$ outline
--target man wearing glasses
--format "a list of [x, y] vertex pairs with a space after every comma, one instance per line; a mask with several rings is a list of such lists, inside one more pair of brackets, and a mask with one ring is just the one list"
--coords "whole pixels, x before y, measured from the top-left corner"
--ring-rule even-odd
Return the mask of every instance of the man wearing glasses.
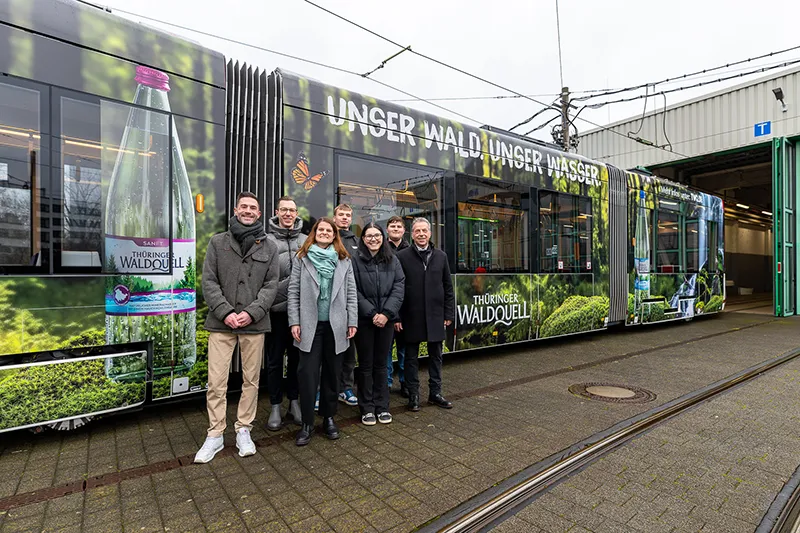
[[[298, 399], [299, 395], [297, 372], [299, 357], [298, 349], [293, 344], [288, 321], [287, 306], [287, 296], [293, 258], [307, 236], [301, 232], [303, 221], [298, 215], [296, 203], [290, 196], [283, 196], [278, 201], [275, 215], [269, 219], [269, 231], [268, 238], [277, 246], [280, 268], [280, 275], [277, 294], [270, 312], [272, 328], [272, 334], [267, 337], [267, 382], [271, 405], [271, 411], [267, 424], [267, 429], [277, 432], [282, 426], [281, 406], [284, 392], [289, 400], [288, 416], [299, 425], [301, 421], [301, 413]], [[287, 354], [286, 381], [283, 380], [284, 350]]]

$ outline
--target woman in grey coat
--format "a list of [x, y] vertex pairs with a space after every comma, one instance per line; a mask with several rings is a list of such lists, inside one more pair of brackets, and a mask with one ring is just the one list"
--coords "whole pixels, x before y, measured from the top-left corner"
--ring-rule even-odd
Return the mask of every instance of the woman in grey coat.
[[288, 290], [288, 316], [294, 343], [301, 352], [298, 368], [298, 379], [302, 417], [302, 426], [296, 437], [296, 445], [303, 446], [309, 443], [313, 432], [315, 416], [314, 409], [316, 393], [320, 387], [320, 413], [323, 418], [323, 430], [329, 439], [338, 439], [339, 431], [333, 420], [337, 410], [338, 380], [342, 363], [342, 354], [349, 346], [350, 340], [357, 332], [358, 318], [357, 292], [351, 262], [331, 219], [324, 216], [316, 222], [305, 242], [294, 259]]

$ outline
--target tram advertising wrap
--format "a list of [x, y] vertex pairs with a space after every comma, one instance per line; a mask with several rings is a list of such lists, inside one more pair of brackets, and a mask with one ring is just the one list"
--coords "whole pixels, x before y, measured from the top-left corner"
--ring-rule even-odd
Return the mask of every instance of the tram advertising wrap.
[[431, 244], [446, 252], [454, 284], [456, 315], [443, 349], [450, 352], [600, 330], [614, 324], [636, 325], [716, 313], [724, 308], [725, 288], [722, 200], [642, 172], [627, 172], [512, 133], [471, 126], [277, 70], [269, 74], [225, 58], [219, 53], [83, 3], [64, 0], [0, 1], [0, 48], [11, 53], [0, 54], [0, 107], [14, 111], [0, 116], [0, 354], [0, 432], [27, 427], [70, 429], [96, 416], [203, 391], [207, 384], [208, 332], [202, 327], [208, 312], [202, 293], [202, 268], [210, 236], [226, 229], [229, 204], [239, 191], [254, 189], [266, 217], [279, 195], [292, 195], [306, 224], [331, 213], [342, 202], [353, 207], [352, 231], [358, 236], [367, 221], [385, 226], [394, 215], [404, 221], [407, 241], [414, 218], [431, 222]]
[[720, 311], [724, 305], [724, 258], [723, 237], [724, 221], [723, 204], [720, 198], [688, 189], [673, 183], [637, 173], [628, 172], [628, 212], [629, 258], [633, 258], [629, 269], [628, 314], [625, 322], [629, 325], [687, 318]]
[[[0, 127], [15, 134], [0, 143], [0, 158], [16, 179], [0, 190], [22, 197], [28, 223], [16, 222], [15, 241], [27, 242], [16, 259], [3, 256], [2, 270], [13, 275], [0, 277], [0, 430], [44, 424], [71, 428], [77, 415], [89, 416], [143, 404], [146, 398], [146, 382], [151, 381], [153, 400], [204, 389], [207, 381], [207, 334], [201, 325], [207, 313], [200, 287], [205, 250], [210, 236], [224, 229], [224, 61], [222, 56], [183, 40], [121, 20], [97, 9], [55, 1], [51, 9], [33, 2], [12, 0], [0, 14], [16, 26], [0, 24], [0, 47], [15, 52], [0, 55], [0, 98], [26, 111], [1, 120]], [[29, 152], [35, 152], [38, 172], [28, 173]], [[62, 42], [42, 36], [60, 27]], [[12, 221], [4, 201], [0, 216], [4, 223]], [[196, 195], [203, 197], [203, 213], [194, 210]]]
[[[282, 81], [284, 110], [284, 192], [298, 199], [303, 217], [312, 218], [331, 212], [338, 201], [353, 205], [355, 233], [361, 223], [371, 219], [383, 225], [391, 215], [402, 216], [409, 223], [416, 216], [428, 217], [434, 226], [433, 243], [456, 257], [454, 276], [457, 312], [455, 331], [449, 350], [461, 350], [604, 328], [608, 319], [609, 263], [608, 174], [607, 166], [517, 138], [467, 125], [305, 79], [286, 72], [272, 73]], [[443, 193], [450, 179], [455, 179], [457, 235], [447, 234]], [[541, 243], [532, 243], [543, 267], [539, 274], [503, 272], [531, 269], [530, 240], [538, 235], [527, 233], [527, 217], [534, 217]], [[470, 264], [464, 259], [476, 245], [465, 241], [483, 231], [492, 242], [483, 252], [487, 259], [473, 259]], [[508, 200], [513, 188], [528, 206]], [[469, 179], [481, 180], [473, 187], [460, 184]], [[500, 223], [503, 214], [519, 218]], [[458, 246], [448, 246], [448, 240], [458, 240]], [[539, 214], [529, 206], [540, 203]], [[564, 226], [574, 229], [567, 237]], [[537, 197], [531, 201], [530, 187]], [[512, 235], [515, 223], [520, 229]]]

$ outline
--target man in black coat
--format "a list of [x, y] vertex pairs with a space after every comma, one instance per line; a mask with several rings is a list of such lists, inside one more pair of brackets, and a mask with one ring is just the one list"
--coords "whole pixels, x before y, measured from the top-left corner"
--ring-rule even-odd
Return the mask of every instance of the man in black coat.
[[[351, 342], [343, 357], [342, 366], [339, 383], [339, 400], [347, 405], [354, 406], [358, 405], [358, 401], [356, 396], [353, 391], [354, 385], [354, 371], [356, 364], [356, 347], [354, 342]], [[347, 204], [340, 204], [335, 207], [334, 212], [334, 221], [336, 225], [343, 244], [348, 253], [351, 257], [355, 257], [358, 252], [358, 239], [350, 229], [352, 221], [353, 209]]]
[[420, 342], [427, 342], [429, 361], [429, 403], [448, 409], [452, 408], [452, 403], [441, 394], [442, 344], [446, 336], [446, 328], [453, 324], [455, 313], [455, 297], [446, 253], [432, 247], [430, 243], [431, 225], [427, 219], [417, 217], [412, 224], [412, 245], [396, 253], [405, 273], [405, 295], [400, 314], [401, 321], [395, 324], [396, 330], [404, 332], [406, 346], [405, 363], [405, 380], [409, 395], [408, 407], [412, 411], [419, 411], [419, 394], [418, 359]]

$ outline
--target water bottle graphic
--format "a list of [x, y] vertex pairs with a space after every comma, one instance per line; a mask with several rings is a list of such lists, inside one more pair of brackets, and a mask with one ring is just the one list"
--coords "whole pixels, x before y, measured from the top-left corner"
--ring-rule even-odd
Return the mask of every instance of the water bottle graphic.
[[636, 221], [634, 249], [634, 269], [635, 273], [634, 290], [634, 315], [640, 318], [644, 300], [650, 298], [650, 241], [648, 216], [645, 201], [645, 192], [640, 190], [639, 199], [639, 203]]
[[[105, 271], [119, 273], [107, 278], [105, 299], [106, 317], [106, 343], [113, 344], [152, 340], [154, 349], [153, 366], [155, 378], [186, 371], [196, 363], [196, 303], [195, 224], [191, 189], [178, 136], [174, 126], [170, 130], [169, 78], [166, 74], [143, 66], [137, 66], [135, 80], [138, 84], [133, 103], [142, 107], [130, 107], [119, 147], [111, 176], [106, 200], [105, 217]], [[106, 365], [107, 376], [120, 380], [141, 378], [142, 371], [126, 368], [125, 358], [109, 359]], [[169, 234], [170, 215], [172, 219], [171, 255]]]

